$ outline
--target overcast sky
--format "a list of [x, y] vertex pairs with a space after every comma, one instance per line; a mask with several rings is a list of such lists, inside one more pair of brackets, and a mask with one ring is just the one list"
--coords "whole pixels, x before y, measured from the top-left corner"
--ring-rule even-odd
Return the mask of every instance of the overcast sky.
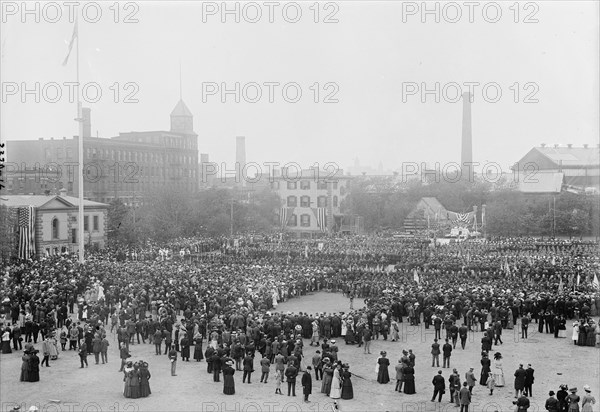
[[[506, 168], [533, 147], [542, 143], [597, 144], [599, 133], [599, 13], [597, 1], [562, 1], [520, 2], [477, 3], [470, 18], [467, 4], [427, 2], [429, 8], [440, 12], [424, 15], [421, 2], [364, 1], [314, 2], [276, 3], [270, 23], [269, 5], [238, 3], [240, 23], [234, 14], [222, 16], [222, 3], [200, 2], [153, 1], [120, 3], [118, 17], [110, 2], [99, 2], [103, 16], [94, 24], [95, 10], [91, 5], [84, 14], [79, 6], [80, 83], [97, 82], [103, 94], [98, 103], [83, 103], [92, 109], [92, 134], [107, 138], [128, 131], [169, 130], [169, 115], [179, 98], [179, 61], [182, 67], [183, 99], [193, 114], [200, 152], [209, 154], [211, 161], [234, 161], [235, 135], [246, 136], [248, 160], [284, 162], [295, 161], [306, 167], [316, 163], [335, 162], [345, 169], [357, 156], [362, 164], [396, 170], [402, 162], [447, 162], [460, 160], [462, 101], [453, 101], [457, 91], [454, 82], [467, 92], [466, 82], [476, 82], [473, 106], [473, 158], [480, 162], [494, 161]], [[73, 30], [66, 7], [60, 7], [63, 16], [54, 23], [57, 8], [39, 3], [39, 23], [35, 23], [35, 14], [22, 15], [21, 2], [3, 2], [1, 79], [3, 83], [2, 140], [26, 140], [77, 135], [74, 104], [69, 102], [67, 86], [61, 86], [62, 99], [52, 104], [56, 90], [46, 84], [75, 81], [75, 55], [62, 67]], [[249, 85], [237, 104], [233, 95], [202, 95], [209, 82], [233, 88], [237, 81], [242, 86], [255, 82], [261, 85], [262, 97], [256, 104], [245, 100], [255, 99], [256, 88]], [[295, 81], [303, 93], [299, 103], [289, 103], [282, 95], [282, 85]], [[23, 84], [32, 90], [37, 81], [48, 94], [37, 104], [34, 95], [20, 95]], [[422, 96], [419, 89], [408, 95], [413, 83], [433, 90], [436, 82], [440, 84], [439, 103], [434, 93]], [[270, 104], [268, 82], [279, 82]], [[124, 103], [131, 91], [138, 103]], [[295, 98], [295, 88], [288, 88], [287, 100]], [[14, 82], [19, 89], [16, 95], [10, 94]], [[494, 103], [498, 87], [503, 95]], [[320, 90], [315, 104], [315, 82]], [[254, 24], [258, 9], [263, 16]], [[297, 4], [303, 14], [297, 19]], [[115, 82], [121, 92], [115, 97]], [[490, 84], [485, 95], [482, 85]], [[338, 102], [325, 103], [327, 97]]]

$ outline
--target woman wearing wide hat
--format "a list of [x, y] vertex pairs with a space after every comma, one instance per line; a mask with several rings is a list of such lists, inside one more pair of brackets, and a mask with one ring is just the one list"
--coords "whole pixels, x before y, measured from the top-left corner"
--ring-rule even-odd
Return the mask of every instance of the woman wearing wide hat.
[[568, 395], [566, 399], [568, 407], [567, 406], [567, 411], [570, 412], [580, 412], [579, 405], [580, 398], [577, 394], [577, 388], [575, 387], [570, 389], [569, 390], [570, 394]]
[[29, 381], [32, 382], [37, 382], [40, 380], [39, 373], [39, 368], [40, 360], [38, 356], [37, 357], [38, 350], [35, 349], [31, 351], [31, 354], [29, 362]]
[[505, 384], [502, 362], [502, 356], [500, 352], [496, 352], [494, 355], [494, 379], [496, 383], [496, 387], [503, 387]]
[[140, 361], [139, 375], [140, 389], [140, 397], [148, 397], [151, 393], [149, 382], [151, 375], [148, 368], [148, 362]]
[[482, 366], [482, 368], [480, 378], [480, 385], [485, 386], [487, 383], [488, 377], [491, 370], [490, 365], [491, 367], [491, 361], [488, 356], [487, 352], [482, 352], [482, 358], [480, 362]]
[[582, 405], [581, 411], [584, 412], [593, 412], [593, 406], [596, 402], [595, 398], [591, 395], [591, 389], [589, 385], [586, 385], [583, 387], [585, 392], [581, 400], [581, 407]]
[[28, 382], [29, 380], [30, 357], [30, 350], [26, 348], [23, 353], [22, 360], [21, 372], [20, 381], [23, 382]]
[[387, 384], [390, 380], [388, 368], [390, 363], [386, 356], [388, 352], [384, 351], [379, 352], [381, 356], [377, 362], [378, 366], [378, 370], [377, 381], [381, 384]]
[[224, 379], [223, 393], [229, 395], [235, 394], [235, 384], [233, 376], [236, 370], [232, 367], [234, 363], [230, 360], [228, 360], [222, 370]]
[[341, 398], [346, 400], [353, 399], [353, 386], [351, 380], [352, 375], [349, 371], [349, 364], [342, 364], [342, 371], [341, 375], [342, 381], [342, 385]]

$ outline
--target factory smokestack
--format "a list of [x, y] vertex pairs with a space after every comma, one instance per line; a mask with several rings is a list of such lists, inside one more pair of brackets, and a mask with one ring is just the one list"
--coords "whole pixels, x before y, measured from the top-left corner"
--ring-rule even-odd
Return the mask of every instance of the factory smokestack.
[[245, 179], [243, 179], [243, 171], [246, 164], [245, 136], [236, 136], [236, 169], [239, 168], [239, 173], [236, 175], [240, 177], [238, 183], [245, 187]]
[[471, 96], [469, 92], [466, 92], [462, 94], [463, 104], [462, 137], [461, 154], [461, 167], [466, 170], [473, 174], [472, 165], [472, 137], [471, 114]]

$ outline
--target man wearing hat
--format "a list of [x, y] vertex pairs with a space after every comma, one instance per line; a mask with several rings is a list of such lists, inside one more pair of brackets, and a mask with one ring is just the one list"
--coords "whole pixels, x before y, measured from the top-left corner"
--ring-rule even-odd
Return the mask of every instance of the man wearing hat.
[[318, 381], [320, 376], [322, 380], [323, 374], [321, 357], [321, 353], [318, 349], [315, 354], [312, 358], [312, 364], [314, 369], [315, 377], [316, 381]]
[[472, 366], [467, 373], [466, 371], [465, 377], [468, 388], [471, 394], [472, 394], [473, 388], [476, 384], [477, 380], [475, 375], [474, 373], [474, 369]]
[[436, 366], [439, 367], [440, 346], [437, 338], [436, 339], [435, 337], [434, 342], [431, 346], [432, 348], [431, 352], [432, 356], [432, 367]]
[[443, 376], [442, 375], [442, 370], [439, 370], [437, 375], [435, 375], [432, 381], [433, 387], [434, 385], [434, 392], [431, 401], [435, 403], [435, 398], [437, 394], [438, 396], [438, 403], [440, 403], [443, 395], [445, 392], [445, 380]]
[[534, 370], [531, 365], [532, 364], [528, 364], [528, 366], [526, 370], [525, 369], [526, 375], [525, 382], [524, 391], [526, 395], [527, 396], [531, 398], [532, 396], [532, 386], [534, 382]]
[[523, 364], [520, 364], [518, 369], [515, 371], [514, 375], [515, 379], [514, 383], [515, 393], [515, 398], [518, 398], [521, 393], [523, 393], [524, 387], [525, 389], [526, 372], [523, 368]]
[[549, 391], [549, 398], [546, 400], [545, 405], [545, 409], [550, 412], [558, 412], [559, 410], [559, 401], [554, 397], [555, 393], [554, 391]]
[[303, 389], [304, 398], [304, 402], [306, 403], [311, 402], [307, 399], [312, 392], [312, 378], [310, 374], [311, 368], [311, 366], [307, 366], [306, 370], [303, 374], [301, 381]]

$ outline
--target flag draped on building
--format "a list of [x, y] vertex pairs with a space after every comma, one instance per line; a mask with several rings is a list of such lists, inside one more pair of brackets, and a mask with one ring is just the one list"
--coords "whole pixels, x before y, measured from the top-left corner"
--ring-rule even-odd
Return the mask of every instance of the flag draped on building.
[[420, 280], [419, 275], [416, 268], [414, 269], [413, 270], [413, 279], [418, 285], [420, 282]]
[[600, 282], [599, 282], [597, 274], [594, 274], [594, 277], [592, 285], [595, 287], [593, 288], [599, 289], [600, 287]]
[[18, 211], [19, 221], [18, 219], [19, 232], [18, 255], [20, 259], [27, 259], [36, 254], [35, 247], [35, 210], [33, 206], [20, 207]]
[[283, 206], [280, 210], [280, 221], [281, 227], [285, 227], [288, 221], [288, 208], [284, 207]]
[[326, 232], [326, 218], [327, 212], [325, 207], [320, 207], [316, 209], [316, 214], [317, 224], [319, 228], [322, 232]]
[[467, 226], [474, 223], [475, 216], [475, 212], [473, 211], [466, 213], [459, 213], [448, 211], [447, 213], [447, 217], [454, 225], [461, 226]]
[[68, 48], [68, 52], [62, 64], [64, 66], [66, 66], [68, 62], [70, 55], [72, 51], [75, 40], [78, 38], [78, 22], [79, 21], [75, 20], [74, 28], [70, 42]]

